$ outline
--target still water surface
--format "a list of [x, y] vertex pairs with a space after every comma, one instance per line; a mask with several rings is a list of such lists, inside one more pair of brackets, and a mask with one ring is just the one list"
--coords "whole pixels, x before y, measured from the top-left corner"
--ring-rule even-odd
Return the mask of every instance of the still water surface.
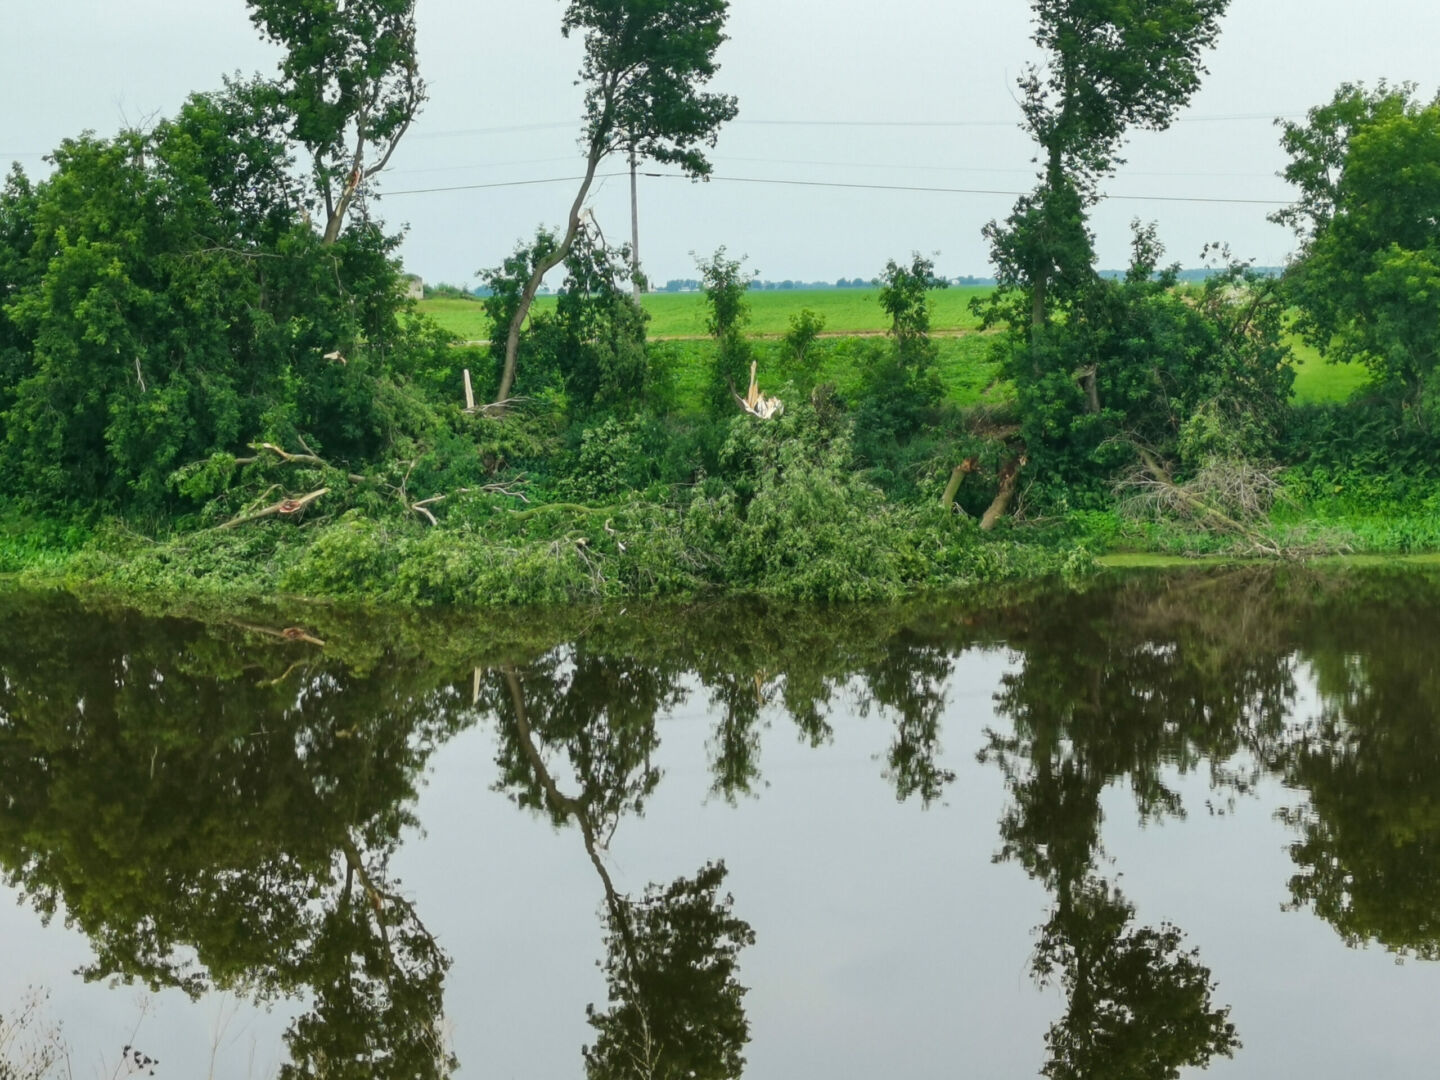
[[[0, 906], [0, 1013], [14, 1016], [37, 991], [48, 994], [27, 1036], [60, 1025], [74, 1077], [127, 1075], [139, 1048], [158, 1077], [794, 1077], [1272, 1078], [1433, 1076], [1440, 1048], [1440, 696], [1440, 576], [1422, 571], [1247, 570], [1107, 577], [1079, 592], [880, 610], [813, 610], [724, 605], [639, 613], [374, 619], [306, 609], [219, 623], [148, 617], [53, 596], [0, 593], [0, 868], [12, 903]], [[276, 634], [302, 620], [308, 641]]]

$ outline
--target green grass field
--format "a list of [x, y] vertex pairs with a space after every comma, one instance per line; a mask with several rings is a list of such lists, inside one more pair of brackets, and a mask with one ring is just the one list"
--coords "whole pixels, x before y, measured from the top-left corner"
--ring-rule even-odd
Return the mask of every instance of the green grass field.
[[[859, 358], [863, 350], [882, 347], [879, 342], [863, 337], [825, 339], [811, 348], [804, 377], [790, 369], [782, 355], [782, 343], [773, 341], [758, 342], [755, 347], [761, 385], [768, 392], [777, 390], [791, 379], [805, 386], [831, 382], [843, 393], [854, 394], [868, 365]], [[990, 356], [991, 337], [972, 334], [937, 339], [937, 368], [949, 402], [961, 407], [1010, 399], [1011, 387], [999, 380], [999, 366]], [[716, 345], [709, 338], [661, 341], [651, 345], [651, 356], [671, 370], [677, 402], [682, 409], [699, 410], [703, 407], [707, 377]]]
[[[830, 336], [817, 356], [819, 380], [845, 385], [848, 371], [846, 338], [883, 333], [888, 325], [876, 289], [753, 291], [749, 295], [751, 315], [747, 330], [756, 337], [778, 337], [789, 329], [789, 318], [806, 307], [825, 317], [825, 334]], [[988, 341], [979, 335], [949, 336], [975, 330], [979, 322], [969, 308], [972, 299], [989, 294], [986, 286], [936, 290], [930, 294], [932, 328], [938, 335], [940, 372], [952, 402], [965, 406], [1004, 391], [994, 386], [996, 369], [988, 356]], [[707, 338], [703, 295], [657, 293], [645, 295], [642, 303], [651, 316], [650, 338], [673, 345], [669, 352], [681, 401], [697, 400], [704, 377]], [[1303, 404], [1345, 401], [1367, 381], [1367, 370], [1359, 364], [1329, 364], [1311, 347], [1294, 338], [1291, 343], [1296, 359], [1294, 402]], [[487, 341], [491, 329], [480, 302], [465, 300], [436, 299], [419, 302], [419, 310], [466, 341]], [[543, 311], [554, 306], [554, 297], [540, 297], [536, 306]]]
[[[843, 290], [818, 290], [752, 291], [748, 296], [751, 311], [747, 331], [756, 336], [778, 336], [788, 331], [790, 317], [807, 307], [824, 317], [826, 334], [859, 334], [884, 331], [889, 324], [878, 302], [878, 289], [851, 289]], [[699, 293], [655, 293], [644, 296], [643, 305], [651, 317], [649, 332], [652, 339], [707, 337], [704, 297]], [[466, 340], [487, 340], [490, 328], [482, 306], [476, 301], [436, 299], [419, 302], [419, 310]], [[938, 332], [974, 329], [979, 323], [969, 308], [971, 299], [988, 294], [989, 288], [966, 287], [937, 290], [930, 294], [932, 328]], [[540, 297], [536, 307], [542, 311], [554, 307], [554, 297]]]
[[1357, 363], [1330, 363], [1321, 358], [1317, 350], [1296, 338], [1291, 338], [1290, 343], [1295, 360], [1296, 370], [1293, 401], [1298, 404], [1324, 404], [1346, 401], [1367, 382], [1370, 373], [1364, 365]]

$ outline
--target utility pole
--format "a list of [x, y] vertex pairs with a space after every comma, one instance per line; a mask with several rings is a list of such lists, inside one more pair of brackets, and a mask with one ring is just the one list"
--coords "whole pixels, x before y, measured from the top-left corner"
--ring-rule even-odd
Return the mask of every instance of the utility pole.
[[629, 153], [632, 236], [632, 257], [631, 261], [632, 277], [632, 292], [637, 301], [641, 294], [639, 262], [639, 228], [637, 174], [637, 160], [634, 146], [632, 142]]

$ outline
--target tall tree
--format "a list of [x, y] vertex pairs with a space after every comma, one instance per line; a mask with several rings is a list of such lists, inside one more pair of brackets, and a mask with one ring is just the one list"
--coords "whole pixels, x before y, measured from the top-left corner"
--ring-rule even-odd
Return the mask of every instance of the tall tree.
[[248, 0], [253, 23], [268, 39], [285, 49], [279, 93], [293, 117], [292, 136], [311, 154], [313, 179], [326, 215], [324, 239], [328, 245], [337, 239], [353, 206], [363, 195], [364, 185], [386, 166], [427, 96], [418, 71], [415, 44], [414, 0]]
[[1305, 123], [1286, 125], [1283, 142], [1292, 159], [1284, 174], [1299, 190], [1299, 200], [1273, 219], [1292, 225], [1302, 242], [1301, 253], [1285, 276], [1292, 296], [1301, 312], [1300, 330], [1333, 361], [1364, 361], [1381, 381], [1393, 381], [1428, 422], [1440, 413], [1440, 398], [1429, 380], [1440, 358], [1440, 229], [1434, 209], [1440, 197], [1440, 98], [1422, 103], [1411, 86], [1391, 87], [1382, 84], [1374, 89], [1343, 85], [1329, 104], [1311, 110]]
[[1025, 127], [1040, 146], [1041, 175], [1037, 190], [1021, 198], [1004, 226], [992, 221], [986, 228], [1002, 285], [1029, 290], [1031, 326], [1043, 327], [1048, 316], [1052, 283], [1074, 290], [1093, 280], [1093, 250], [1085, 215], [1097, 198], [1096, 183], [1123, 162], [1118, 153], [1128, 129], [1165, 130], [1198, 87], [1204, 70], [1200, 56], [1215, 42], [1229, 0], [1032, 0], [1035, 23], [1034, 42], [1048, 54], [1044, 64], [1029, 66], [1019, 80]]
[[686, 175], [699, 180], [712, 171], [703, 149], [714, 145], [720, 125], [737, 115], [736, 98], [702, 90], [718, 70], [714, 55], [725, 39], [723, 31], [729, 0], [570, 0], [562, 21], [562, 33], [583, 35], [585, 53], [579, 75], [585, 90], [585, 122], [581, 140], [586, 154], [585, 174], [570, 210], [566, 230], [557, 246], [536, 261], [509, 322], [504, 365], [495, 404], [504, 405], [512, 390], [522, 327], [546, 273], [566, 260], [581, 228], [582, 210], [602, 160], [620, 151], [679, 167]]

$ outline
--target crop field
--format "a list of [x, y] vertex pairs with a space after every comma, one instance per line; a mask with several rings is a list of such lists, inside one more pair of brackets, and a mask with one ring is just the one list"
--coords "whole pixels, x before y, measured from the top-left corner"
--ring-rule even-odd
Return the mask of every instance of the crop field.
[[[777, 338], [789, 330], [789, 319], [806, 307], [825, 318], [825, 336], [816, 349], [814, 379], [845, 387], [858, 368], [851, 361], [855, 349], [865, 346], [864, 337], [884, 333], [888, 325], [875, 289], [757, 291], [748, 294], [751, 314], [747, 330], [755, 338]], [[1009, 391], [997, 381], [997, 365], [990, 355], [991, 337], [977, 333], [978, 320], [970, 308], [971, 300], [989, 294], [987, 286], [934, 290], [930, 295], [932, 329], [937, 335], [940, 373], [951, 402], [965, 406]], [[704, 299], [700, 293], [657, 293], [645, 295], [642, 303], [651, 316], [649, 332], [660, 354], [670, 363], [681, 403], [699, 402], [711, 345], [706, 332]], [[1292, 338], [1296, 367], [1294, 401], [1298, 404], [1340, 402], [1348, 399], [1367, 379], [1366, 369], [1358, 364], [1329, 364], [1312, 347]], [[488, 341], [490, 326], [481, 304], [472, 300], [434, 299], [419, 302], [419, 310], [465, 341]], [[778, 349], [763, 348], [758, 351], [762, 369], [778, 364]], [[554, 297], [540, 297], [536, 306], [541, 311], [554, 307]]]
[[[889, 323], [879, 304], [878, 289], [847, 289], [843, 290], [756, 290], [749, 293], [750, 319], [746, 330], [755, 336], [778, 336], [788, 331], [790, 318], [806, 307], [824, 318], [826, 334], [859, 334], [884, 332]], [[654, 293], [643, 296], [643, 305], [651, 317], [649, 332], [653, 339], [707, 337], [704, 297], [699, 293]], [[487, 339], [491, 331], [481, 303], [467, 300], [435, 299], [420, 302], [419, 310], [470, 342]], [[930, 295], [932, 327], [937, 332], [968, 330], [978, 326], [978, 319], [970, 310], [970, 301], [992, 291], [982, 286], [934, 290]], [[535, 306], [542, 311], [554, 307], [554, 297], [540, 297]]]

